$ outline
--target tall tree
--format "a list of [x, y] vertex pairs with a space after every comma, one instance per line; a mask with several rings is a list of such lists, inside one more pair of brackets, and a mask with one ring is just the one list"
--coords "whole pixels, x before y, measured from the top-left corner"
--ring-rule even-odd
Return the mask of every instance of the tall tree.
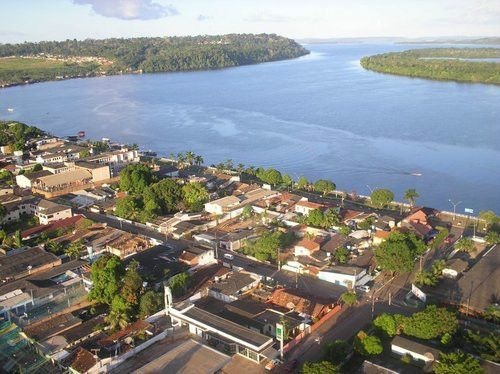
[[143, 285], [143, 281], [138, 271], [139, 267], [139, 263], [133, 259], [128, 265], [125, 274], [123, 278], [123, 283], [121, 289], [121, 295], [129, 306], [134, 309], [138, 306], [141, 291]]
[[391, 203], [394, 199], [394, 193], [391, 191], [387, 189], [376, 189], [371, 193], [370, 197], [372, 204], [376, 207], [380, 209], [385, 207]]
[[458, 351], [446, 354], [441, 354], [439, 361], [434, 365], [434, 374], [480, 374], [485, 373], [481, 366], [478, 360], [474, 359], [471, 355]]
[[297, 182], [297, 188], [301, 190], [303, 190], [307, 188], [309, 184], [309, 181], [304, 177], [300, 177]]
[[413, 269], [413, 265], [416, 257], [423, 254], [426, 248], [424, 243], [413, 234], [411, 233], [392, 232], [385, 241], [381, 243], [379, 247], [375, 251], [375, 257], [379, 266], [394, 273], [400, 273], [411, 272]]
[[81, 254], [85, 249], [85, 247], [82, 241], [78, 240], [73, 242], [66, 248], [65, 253], [68, 257], [75, 259], [80, 258]]
[[334, 183], [328, 180], [320, 179], [315, 182], [313, 186], [314, 186], [314, 190], [321, 193], [325, 196], [331, 192], [335, 190], [336, 186]]
[[92, 287], [89, 293], [89, 299], [93, 301], [110, 305], [116, 295], [120, 292], [124, 270], [123, 264], [117, 256], [105, 254], [92, 264], [91, 273]]
[[193, 182], [187, 184], [182, 187], [182, 191], [184, 196], [183, 200], [190, 211], [198, 211], [202, 210], [205, 203], [208, 202], [209, 194], [207, 190], [201, 183], [197, 182]]
[[407, 189], [405, 192], [405, 200], [407, 200], [410, 205], [410, 206], [412, 209], [415, 204], [415, 202], [420, 196], [416, 190], [417, 189], [412, 188], [411, 189]]
[[163, 297], [162, 293], [150, 290], [143, 294], [140, 300], [139, 313], [139, 318], [145, 318], [159, 311], [163, 308]]

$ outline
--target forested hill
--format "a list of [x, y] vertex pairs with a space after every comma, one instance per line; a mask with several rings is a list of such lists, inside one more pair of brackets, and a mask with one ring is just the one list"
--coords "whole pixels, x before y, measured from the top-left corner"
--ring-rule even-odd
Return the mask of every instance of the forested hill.
[[[27, 69], [44, 70], [48, 60], [73, 67], [78, 66], [78, 76], [86, 75], [111, 74], [136, 71], [149, 72], [164, 72], [213, 69], [295, 58], [310, 53], [294, 40], [271, 34], [231, 34], [219, 36], [210, 36], [150, 38], [112, 39], [95, 40], [89, 39], [80, 41], [73, 40], [15, 44], [0, 44], [0, 79], [11, 83], [28, 80], [51, 80], [66, 74], [68, 69], [51, 66], [46, 77], [37, 70], [34, 78]], [[15, 70], [16, 62], [13, 58], [24, 58], [19, 69], [25, 69], [24, 73]], [[2, 70], [2, 62], [8, 63], [8, 73]], [[9, 80], [9, 72], [17, 77]], [[37, 60], [45, 60], [45, 64], [39, 64]], [[95, 59], [89, 60], [81, 57], [90, 57]], [[28, 58], [30, 63], [25, 62]]]
[[362, 58], [360, 62], [363, 67], [377, 72], [439, 80], [448, 80], [479, 83], [500, 84], [500, 49], [494, 48], [427, 48], [381, 54]]

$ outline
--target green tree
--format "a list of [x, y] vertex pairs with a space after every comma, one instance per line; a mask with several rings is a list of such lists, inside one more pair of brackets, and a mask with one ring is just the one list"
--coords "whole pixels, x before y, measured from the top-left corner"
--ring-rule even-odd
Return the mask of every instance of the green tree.
[[412, 209], [415, 204], [415, 202], [420, 196], [416, 190], [417, 189], [412, 188], [405, 191], [405, 200], [407, 200], [410, 205], [410, 206]]
[[425, 310], [414, 314], [407, 320], [403, 328], [404, 333], [407, 335], [422, 339], [434, 339], [447, 333], [453, 335], [456, 331], [458, 327], [458, 320], [455, 314], [449, 311], [445, 308], [439, 308], [434, 305], [428, 305]]
[[370, 198], [371, 201], [374, 206], [380, 209], [385, 207], [391, 203], [394, 199], [394, 195], [393, 192], [387, 189], [376, 189], [371, 193]]
[[130, 316], [131, 312], [130, 308], [127, 304], [123, 297], [119, 295], [115, 295], [112, 300], [110, 307], [110, 312], [106, 318], [106, 322], [108, 322], [112, 330], [122, 329], [126, 327], [130, 320]]
[[0, 222], [2, 222], [2, 221], [6, 215], [7, 212], [5, 207], [3, 206], [5, 205], [0, 204]]
[[315, 182], [313, 186], [315, 191], [322, 193], [324, 197], [325, 196], [336, 189], [336, 185], [332, 182], [328, 180], [320, 179]]
[[56, 255], [61, 255], [64, 251], [64, 247], [62, 243], [54, 240], [49, 240], [46, 244], [45, 248], [50, 252]]
[[85, 247], [82, 241], [78, 240], [71, 243], [70, 244], [65, 250], [65, 254], [69, 257], [75, 259], [80, 258], [81, 254], [85, 249]]
[[496, 216], [495, 212], [494, 212], [490, 210], [488, 211], [481, 211], [479, 214], [479, 218], [484, 220], [486, 223], [486, 230], [487, 230], [493, 225], [499, 221], [499, 217]]
[[303, 190], [307, 188], [309, 184], [309, 181], [304, 177], [300, 177], [297, 182], [297, 188], [301, 190]]
[[446, 354], [441, 354], [439, 361], [434, 365], [434, 374], [480, 374], [484, 372], [478, 360], [474, 359], [471, 355], [459, 351]]
[[197, 182], [193, 182], [187, 184], [182, 187], [182, 191], [184, 196], [184, 201], [189, 210], [194, 211], [198, 211], [202, 210], [205, 203], [208, 202], [209, 194], [207, 190], [201, 183]]
[[117, 256], [106, 254], [97, 259], [92, 265], [91, 270], [91, 275], [92, 287], [89, 293], [89, 300], [110, 305], [116, 295], [118, 295], [121, 289], [123, 273], [125, 272], [123, 264]]
[[282, 181], [284, 185], [288, 187], [292, 187], [293, 185], [293, 180], [288, 174], [284, 174], [282, 177]]
[[95, 222], [87, 218], [81, 218], [75, 225], [75, 227], [80, 230], [84, 230], [88, 229], [93, 226], [94, 223]]
[[305, 362], [302, 368], [301, 373], [304, 374], [335, 374], [340, 373], [339, 369], [330, 362], [328, 361], [322, 361], [318, 362]]
[[467, 252], [471, 252], [475, 250], [475, 246], [474, 243], [471, 238], [467, 237], [462, 237], [462, 238], [458, 240], [455, 244], [455, 248], [461, 251]]
[[352, 292], [346, 292], [342, 294], [341, 297], [342, 302], [349, 306], [355, 305], [357, 302], [357, 298], [356, 293]]
[[283, 246], [282, 237], [283, 234], [280, 232], [272, 232], [268, 231], [261, 235], [261, 237], [254, 241], [247, 241], [244, 248], [245, 253], [253, 256], [260, 261], [276, 260], [278, 251]]
[[126, 219], [132, 220], [136, 220], [142, 209], [139, 199], [133, 196], [127, 196], [119, 200], [116, 204], [115, 210], [115, 214], [119, 217]]
[[190, 280], [190, 275], [186, 273], [183, 272], [178, 274], [169, 279], [169, 284], [172, 290], [173, 295], [177, 297], [179, 297], [185, 294], [186, 293], [189, 286]]
[[340, 264], [345, 264], [349, 258], [349, 252], [346, 248], [341, 246], [336, 249], [333, 256], [336, 262]]
[[80, 152], [79, 153], [79, 158], [82, 159], [88, 157], [92, 156], [91, 155], [90, 151], [87, 149], [85, 150], [84, 150]]
[[145, 293], [141, 296], [139, 310], [139, 317], [143, 319], [159, 311], [163, 308], [163, 297], [162, 293], [150, 290]]
[[387, 336], [392, 337], [399, 333], [400, 325], [399, 327], [396, 318], [392, 315], [384, 313], [379, 316], [375, 318], [373, 322], [374, 326], [378, 328], [381, 331]]
[[155, 178], [151, 169], [145, 165], [141, 164], [133, 164], [125, 167], [120, 173], [120, 189], [128, 192], [132, 194], [141, 194], [145, 188], [151, 185], [155, 180]]
[[143, 284], [143, 281], [138, 271], [139, 267], [139, 263], [133, 259], [128, 265], [125, 274], [123, 278], [121, 290], [121, 295], [126, 303], [130, 308], [135, 309], [138, 305]]
[[16, 248], [21, 248], [23, 246], [21, 233], [20, 230], [16, 230], [14, 234], [14, 244]]
[[275, 169], [271, 168], [267, 169], [258, 169], [256, 176], [263, 182], [274, 186], [282, 183], [282, 176], [280, 172]]
[[483, 317], [487, 320], [492, 321], [497, 324], [500, 320], [500, 306], [497, 304], [490, 304], [485, 310], [483, 314]]
[[412, 271], [415, 258], [425, 252], [425, 244], [413, 234], [411, 233], [392, 232], [387, 238], [375, 251], [375, 257], [379, 266], [394, 273], [403, 273]]
[[494, 231], [489, 231], [486, 236], [485, 239], [487, 243], [487, 244], [491, 245], [500, 244], [500, 235], [498, 232]]
[[253, 213], [253, 209], [251, 205], [246, 205], [243, 209], [242, 214], [241, 214], [243, 219], [248, 219], [252, 217]]
[[176, 212], [178, 204], [183, 200], [183, 194], [182, 187], [175, 181], [171, 179], [164, 179], [152, 185], [151, 188], [153, 192], [156, 196], [156, 200], [160, 205], [162, 214], [168, 214]]
[[323, 349], [322, 353], [323, 355], [323, 359], [331, 362], [336, 365], [342, 364], [344, 360], [345, 361], [348, 354], [350, 350], [350, 345], [346, 342], [339, 339], [332, 342], [331, 341], [327, 342], [323, 345]]
[[372, 336], [368, 335], [363, 331], [361, 330], [354, 339], [354, 349], [359, 353], [364, 356], [373, 355], [377, 355], [382, 353], [383, 349], [380, 339], [376, 336]]

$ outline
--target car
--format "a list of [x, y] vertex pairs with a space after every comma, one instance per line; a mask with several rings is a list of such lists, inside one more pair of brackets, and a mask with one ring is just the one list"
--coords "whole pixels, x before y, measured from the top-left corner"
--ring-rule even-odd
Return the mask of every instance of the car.
[[371, 290], [370, 286], [366, 285], [359, 285], [361, 286], [357, 286], [356, 289], [364, 292], [369, 292]]
[[234, 255], [227, 253], [225, 253], [224, 256], [225, 259], [230, 260], [234, 260]]
[[265, 369], [269, 371], [273, 370], [275, 368], [283, 363], [282, 361], [276, 358], [271, 360], [265, 365]]

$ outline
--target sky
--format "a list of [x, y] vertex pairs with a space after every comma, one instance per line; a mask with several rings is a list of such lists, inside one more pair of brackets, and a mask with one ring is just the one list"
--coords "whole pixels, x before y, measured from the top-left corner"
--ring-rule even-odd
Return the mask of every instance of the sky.
[[119, 37], [160, 36], [241, 33], [274, 33], [297, 39], [314, 38], [367, 37], [391, 37], [500, 36], [500, 0], [193, 0], [0, 0], [0, 43], [29, 41]]

